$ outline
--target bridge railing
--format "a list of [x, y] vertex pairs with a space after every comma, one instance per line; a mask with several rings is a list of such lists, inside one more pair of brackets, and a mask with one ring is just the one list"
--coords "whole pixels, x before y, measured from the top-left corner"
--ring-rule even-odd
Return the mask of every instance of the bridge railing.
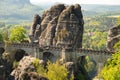
[[40, 46], [40, 48], [42, 48], [44, 50], [62, 50], [63, 49], [68, 52], [76, 52], [81, 53], [81, 52], [93, 54], [98, 54], [99, 55], [103, 53], [109, 55], [116, 53], [111, 51], [105, 50], [101, 50], [91, 49], [79, 48], [75, 48], [75, 49], [71, 47], [63, 47], [49, 46]]
[[88, 52], [93, 54], [97, 54], [95, 53], [100, 54], [102, 53], [107, 54], [113, 54], [115, 52], [111, 52], [107, 50], [100, 50], [88, 49], [78, 48], [80, 49], [76, 49], [76, 51], [81, 52]]
[[[93, 54], [97, 54], [95, 53], [100, 54], [102, 53], [107, 54], [114, 54], [115, 52], [110, 51], [106, 50], [102, 50], [88, 49], [78, 48], [68, 47], [62, 46], [64, 47], [50, 46], [39, 46], [39, 44], [27, 43], [8, 43], [7, 46], [11, 47], [9, 46], [14, 47], [21, 47], [32, 48], [32, 47], [36, 48], [40, 48], [44, 50], [60, 50], [65, 49], [65, 51], [72, 52], [76, 52], [74, 51], [79, 52], [83, 52], [88, 53], [86, 52]], [[0, 46], [4, 46], [5, 44], [5, 43], [0, 41]]]
[[[6, 43], [6, 46], [9, 47], [29, 47], [27, 48], [34, 47], [38, 47], [39, 49], [39, 45], [38, 44], [26, 43]], [[5, 43], [0, 41], [0, 46], [3, 46], [1, 47], [5, 46]]]

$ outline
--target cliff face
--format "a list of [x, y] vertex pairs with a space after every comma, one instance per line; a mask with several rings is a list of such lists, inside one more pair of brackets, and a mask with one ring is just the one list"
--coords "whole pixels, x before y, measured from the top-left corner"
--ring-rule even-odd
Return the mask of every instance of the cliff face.
[[43, 12], [43, 16], [42, 14], [41, 18], [38, 14], [36, 18], [36, 15], [35, 15], [33, 24], [31, 28], [31, 34], [34, 38], [34, 40], [40, 39], [39, 40], [39, 44], [44, 46], [51, 46], [49, 45], [56, 46], [64, 46], [68, 47], [69, 46], [79, 48], [83, 47], [82, 46], [82, 41], [83, 31], [83, 27], [84, 23], [82, 14], [81, 10], [81, 6], [77, 4], [76, 5], [66, 6], [63, 4], [58, 4], [53, 6], [48, 10]]
[[114, 51], [114, 48], [113, 48], [116, 42], [117, 43], [119, 40], [120, 42], [120, 25], [116, 26], [110, 29], [108, 33], [108, 38], [107, 42], [108, 40], [107, 45], [107, 49], [110, 51]]

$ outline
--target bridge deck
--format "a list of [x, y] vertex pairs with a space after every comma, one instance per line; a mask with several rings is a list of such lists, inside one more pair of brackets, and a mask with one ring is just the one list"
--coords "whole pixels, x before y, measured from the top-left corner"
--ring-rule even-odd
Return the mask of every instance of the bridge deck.
[[[63, 47], [62, 49], [62, 47], [50, 46], [39, 46], [39, 44], [25, 43], [7, 43], [7, 46], [10, 47], [16, 47], [21, 48], [19, 47], [25, 48], [23, 47], [27, 48], [25, 47], [29, 48], [33, 48], [31, 47], [38, 48], [45, 50], [61, 50], [62, 52], [63, 49], [68, 52], [87, 52], [92, 54], [96, 53], [101, 54], [101, 53], [108, 54], [112, 54], [116, 53], [111, 51], [105, 50], [99, 50], [91, 49], [77, 48], [75, 49], [71, 47], [67, 48]], [[5, 43], [4, 42], [0, 42], [0, 47], [4, 47], [5, 45]]]

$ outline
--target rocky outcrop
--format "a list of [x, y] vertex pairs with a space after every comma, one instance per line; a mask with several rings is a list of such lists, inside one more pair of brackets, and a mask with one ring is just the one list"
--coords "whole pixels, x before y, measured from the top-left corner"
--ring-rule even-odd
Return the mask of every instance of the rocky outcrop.
[[68, 74], [68, 79], [70, 79], [73, 74], [74, 76], [74, 72], [75, 66], [74, 62], [66, 62], [65, 65], [69, 73]]
[[5, 73], [5, 66], [0, 64], [0, 80], [5, 80], [4, 71]]
[[108, 51], [114, 51], [114, 48], [113, 48], [116, 42], [117, 43], [119, 40], [120, 42], [120, 25], [113, 27], [109, 30], [108, 34], [107, 43], [107, 47]]
[[38, 26], [41, 22], [41, 17], [37, 14], [34, 15], [34, 20], [31, 28], [30, 35], [34, 36], [33, 35], [35, 34], [35, 30], [37, 29], [37, 24]]
[[12, 70], [12, 63], [9, 59], [8, 61], [8, 56], [6, 55], [5, 57], [5, 53], [2, 53], [5, 51], [4, 48], [0, 48], [0, 80], [7, 80]]
[[26, 73], [26, 72], [21, 75], [21, 79], [19, 80], [47, 80], [45, 77], [41, 76], [39, 76], [36, 72], [32, 72]]
[[[13, 80], [33, 80], [34, 77], [36, 78], [34, 80], [38, 80], [42, 77], [38, 76], [38, 74], [34, 71], [36, 70], [34, 66], [32, 64], [36, 59], [36, 58], [28, 56], [24, 56], [26, 57], [23, 57], [22, 61], [21, 59], [16, 69], [14, 69], [11, 73], [11, 77], [9, 77]], [[40, 64], [43, 64], [43, 61], [40, 60]], [[44, 78], [43, 80], [45, 80]]]
[[50, 45], [55, 46], [64, 46], [68, 47], [68, 46], [76, 48], [81, 48], [82, 46], [83, 27], [84, 23], [82, 14], [81, 10], [81, 6], [79, 4], [68, 6], [63, 5], [65, 4], [58, 4], [53, 6], [48, 10], [44, 11], [42, 16], [41, 17], [41, 21], [38, 19], [40, 17], [37, 15], [38, 18], [34, 17], [34, 24], [33, 24], [31, 29], [32, 35], [34, 39], [35, 40], [39, 38], [39, 44], [42, 46], [52, 46]]

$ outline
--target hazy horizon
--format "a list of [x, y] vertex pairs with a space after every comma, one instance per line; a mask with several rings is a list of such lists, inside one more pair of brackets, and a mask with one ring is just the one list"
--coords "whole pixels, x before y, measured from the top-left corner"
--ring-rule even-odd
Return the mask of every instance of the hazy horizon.
[[98, 1], [94, 0], [62, 0], [64, 1], [56, 0], [31, 0], [29, 1], [33, 4], [39, 5], [38, 4], [42, 6], [48, 5], [52, 5], [56, 3], [60, 3], [69, 4], [77, 4], [75, 3], [80, 4], [93, 4], [106, 5], [120, 5], [120, 0], [96, 0]]

